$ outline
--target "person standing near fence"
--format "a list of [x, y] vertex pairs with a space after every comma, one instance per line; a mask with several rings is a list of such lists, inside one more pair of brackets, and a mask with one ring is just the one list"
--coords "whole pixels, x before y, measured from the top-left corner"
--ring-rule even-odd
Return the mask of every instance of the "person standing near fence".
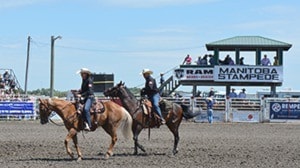
[[207, 107], [207, 111], [208, 121], [209, 123], [213, 123], [213, 109], [214, 101], [212, 97], [207, 97], [205, 101], [206, 101]]

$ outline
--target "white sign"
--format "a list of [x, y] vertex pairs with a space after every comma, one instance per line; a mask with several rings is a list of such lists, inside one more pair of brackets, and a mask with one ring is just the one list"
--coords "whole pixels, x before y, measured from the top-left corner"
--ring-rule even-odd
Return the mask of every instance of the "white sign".
[[179, 80], [196, 80], [209, 81], [213, 81], [214, 77], [214, 68], [212, 67], [203, 67], [187, 68], [181, 67], [183, 68], [175, 69], [174, 74], [175, 72], [175, 77]]
[[243, 111], [234, 111], [233, 114], [233, 122], [259, 122], [259, 112]]
[[283, 81], [283, 67], [281, 66], [215, 66], [214, 69], [214, 81], [219, 82], [267, 82], [282, 83]]

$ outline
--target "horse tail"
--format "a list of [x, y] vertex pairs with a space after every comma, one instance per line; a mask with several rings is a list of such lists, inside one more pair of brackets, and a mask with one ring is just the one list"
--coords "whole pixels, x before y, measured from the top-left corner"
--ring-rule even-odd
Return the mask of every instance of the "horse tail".
[[132, 117], [131, 116], [128, 111], [124, 108], [122, 108], [123, 115], [122, 117], [122, 121], [120, 126], [124, 137], [127, 139], [133, 139], [132, 125], [133, 121]]

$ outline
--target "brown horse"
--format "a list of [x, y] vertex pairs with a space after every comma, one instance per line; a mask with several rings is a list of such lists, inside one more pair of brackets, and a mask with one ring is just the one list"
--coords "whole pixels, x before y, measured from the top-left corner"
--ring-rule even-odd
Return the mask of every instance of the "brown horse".
[[[76, 149], [78, 156], [78, 161], [82, 160], [82, 154], [79, 148], [78, 144], [77, 133], [83, 130], [82, 118], [76, 111], [75, 104], [71, 102], [64, 100], [56, 98], [50, 98], [48, 99], [39, 99], [39, 103], [40, 119], [41, 124], [46, 124], [49, 120], [48, 118], [52, 111], [54, 111], [61, 117], [68, 132], [64, 142], [65, 142], [65, 147], [67, 151], [71, 158], [74, 158], [74, 154], [69, 147], [69, 141], [72, 139]], [[122, 132], [125, 138], [131, 138], [133, 137], [131, 129], [132, 125], [132, 118], [126, 109], [111, 101], [107, 101], [103, 103], [105, 109], [103, 113], [99, 113], [91, 115], [91, 119], [92, 123], [91, 131], [97, 130], [95, 129], [100, 126], [111, 136], [111, 143], [105, 156], [106, 159], [113, 155], [113, 149], [115, 144], [117, 140], [117, 128], [120, 127], [122, 128]]]
[[[134, 136], [134, 154], [138, 154], [138, 147], [145, 153], [145, 150], [143, 146], [139, 144], [138, 140], [138, 136], [143, 128], [149, 128], [157, 127], [157, 122], [155, 119], [149, 120], [149, 118], [145, 117], [143, 110], [143, 103], [136, 98], [126, 87], [122, 82], [113, 87], [105, 91], [103, 95], [113, 97], [118, 97], [121, 101], [123, 106], [128, 110], [133, 118], [133, 123], [132, 128]], [[178, 130], [182, 120], [183, 116], [189, 116], [184, 114], [189, 112], [187, 111], [183, 111], [182, 107], [179, 104], [173, 103], [165, 100], [160, 102], [160, 107], [163, 115], [166, 121], [166, 124], [171, 132], [172, 132], [174, 136], [174, 141], [173, 152], [174, 156], [178, 151], [177, 147], [179, 140], [179, 134]], [[195, 117], [189, 114], [190, 118]]]

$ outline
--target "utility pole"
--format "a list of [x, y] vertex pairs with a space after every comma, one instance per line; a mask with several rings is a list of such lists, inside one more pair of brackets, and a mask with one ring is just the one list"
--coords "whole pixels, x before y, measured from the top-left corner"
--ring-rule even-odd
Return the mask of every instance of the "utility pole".
[[25, 95], [27, 95], [27, 88], [28, 76], [29, 62], [30, 48], [30, 44], [31, 38], [29, 35], [28, 37], [27, 52], [27, 57], [26, 66], [25, 81], [25, 88], [24, 86], [25, 90]]
[[51, 36], [51, 56], [50, 71], [50, 97], [53, 97], [54, 87], [53, 88], [54, 84], [54, 44], [55, 40], [63, 38], [60, 36], [56, 36], [58, 37]]

